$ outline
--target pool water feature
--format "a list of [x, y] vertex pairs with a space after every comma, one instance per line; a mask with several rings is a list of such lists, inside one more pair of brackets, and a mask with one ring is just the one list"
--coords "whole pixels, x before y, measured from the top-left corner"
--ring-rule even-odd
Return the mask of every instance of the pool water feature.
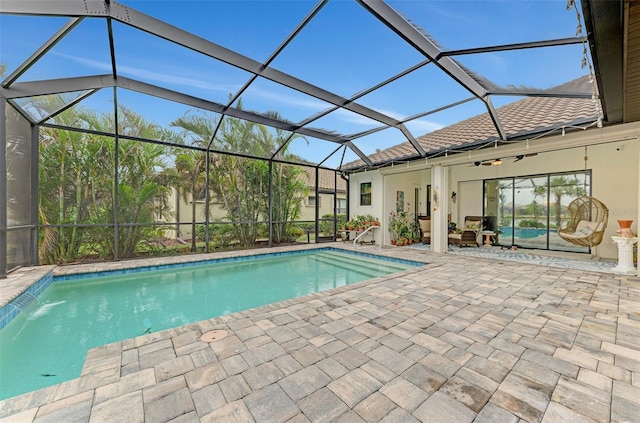
[[87, 351], [94, 347], [247, 309], [406, 270], [422, 263], [397, 260], [385, 260], [381, 257], [363, 255], [331, 249], [311, 251], [280, 254], [264, 254], [254, 258], [241, 258], [223, 261], [194, 263], [178, 266], [169, 265], [159, 270], [136, 269], [126, 273], [97, 275], [74, 275], [72, 279], [55, 278], [52, 284], [28, 306], [29, 313], [21, 313], [0, 331], [0, 400], [79, 377]]

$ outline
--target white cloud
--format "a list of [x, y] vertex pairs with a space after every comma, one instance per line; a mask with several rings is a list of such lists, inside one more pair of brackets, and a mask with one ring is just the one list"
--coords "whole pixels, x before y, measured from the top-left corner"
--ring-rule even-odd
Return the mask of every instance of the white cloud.
[[291, 95], [276, 92], [255, 87], [250, 87], [248, 91], [250, 95], [259, 97], [271, 103], [276, 103], [285, 105], [290, 108], [301, 108], [315, 112], [319, 112], [326, 109], [330, 106], [326, 103], [311, 97], [307, 98], [298, 97]]
[[418, 119], [413, 121], [412, 121], [405, 124], [410, 131], [417, 137], [434, 131], [440, 129], [445, 126], [436, 122]]
[[[160, 82], [172, 85], [177, 85], [200, 89], [210, 91], [218, 91], [226, 93], [233, 93], [239, 89], [241, 85], [227, 84], [212, 84], [204, 79], [211, 79], [210, 75], [202, 79], [191, 78], [174, 75], [165, 72], [161, 73], [135, 67], [127, 66], [117, 66], [118, 72], [142, 80], [146, 82], [151, 81]], [[110, 62], [93, 60], [71, 55], [57, 53], [59, 56], [91, 68], [96, 69], [102, 72], [111, 72], [111, 66]]]

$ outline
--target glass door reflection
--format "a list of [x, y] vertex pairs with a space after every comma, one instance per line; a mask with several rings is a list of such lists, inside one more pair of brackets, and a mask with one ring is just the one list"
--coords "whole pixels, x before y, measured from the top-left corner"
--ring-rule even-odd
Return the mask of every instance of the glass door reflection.
[[539, 177], [527, 177], [514, 179], [514, 199], [513, 244], [527, 248], [548, 249], [548, 244], [549, 223], [548, 220], [548, 201], [547, 176], [541, 176]]

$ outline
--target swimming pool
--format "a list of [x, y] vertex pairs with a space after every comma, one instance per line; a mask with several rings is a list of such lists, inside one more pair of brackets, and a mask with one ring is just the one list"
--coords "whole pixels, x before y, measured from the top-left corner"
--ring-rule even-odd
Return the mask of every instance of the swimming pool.
[[147, 269], [59, 277], [33, 301], [22, 305], [23, 311], [0, 331], [0, 400], [79, 377], [87, 351], [93, 347], [218, 316], [337, 287], [405, 270], [424, 263], [387, 259], [328, 248], [309, 251], [274, 254], [165, 266], [151, 270]]

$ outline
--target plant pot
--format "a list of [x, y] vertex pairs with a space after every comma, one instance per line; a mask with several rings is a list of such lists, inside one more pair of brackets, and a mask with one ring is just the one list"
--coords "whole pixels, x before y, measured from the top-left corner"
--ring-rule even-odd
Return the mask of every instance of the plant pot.
[[617, 220], [620, 229], [628, 229], [631, 227], [633, 220]]
[[395, 245], [397, 244], [397, 240], [393, 239], [391, 241], [391, 245]]
[[622, 237], [627, 237], [629, 238], [633, 236], [633, 234], [631, 230], [631, 225], [633, 222], [633, 220], [617, 220], [619, 226], [619, 230], [617, 232], [618, 235]]

